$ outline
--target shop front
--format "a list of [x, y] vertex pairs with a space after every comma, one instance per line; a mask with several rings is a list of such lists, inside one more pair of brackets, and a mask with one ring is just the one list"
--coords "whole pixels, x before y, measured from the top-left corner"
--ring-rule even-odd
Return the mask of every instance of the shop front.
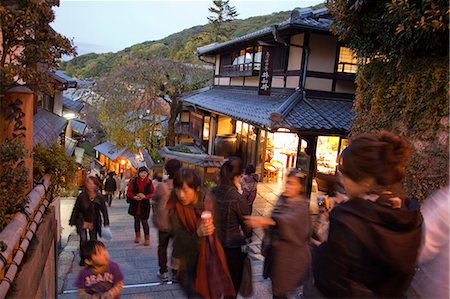
[[272, 96], [260, 96], [256, 94], [250, 94], [247, 88], [241, 92], [233, 88], [224, 93], [225, 88], [214, 88], [208, 91], [199, 93], [183, 99], [186, 106], [195, 107], [196, 113], [203, 114], [203, 122], [198, 119], [195, 123], [203, 123], [203, 127], [196, 130], [206, 137], [209, 145], [207, 153], [226, 157], [237, 156], [243, 159], [244, 167], [250, 164], [254, 165], [262, 181], [273, 183], [282, 183], [291, 168], [301, 169], [308, 174], [308, 194], [329, 191], [328, 181], [335, 175], [338, 156], [340, 152], [346, 145], [346, 137], [351, 125], [352, 113], [352, 101], [344, 99], [306, 99], [303, 94], [292, 91], [291, 95], [284, 90], [284, 96], [274, 96], [276, 91], [272, 91]]

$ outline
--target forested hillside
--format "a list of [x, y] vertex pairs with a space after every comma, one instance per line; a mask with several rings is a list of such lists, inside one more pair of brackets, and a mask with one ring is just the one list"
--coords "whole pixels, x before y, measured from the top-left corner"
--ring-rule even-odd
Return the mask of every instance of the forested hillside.
[[[113, 68], [121, 65], [131, 60], [147, 60], [153, 57], [169, 58], [175, 60], [185, 61], [193, 63], [202, 63], [194, 57], [197, 47], [210, 43], [205, 36], [211, 26], [207, 24], [192, 27], [170, 35], [160, 40], [152, 41], [148, 41], [134, 45], [116, 53], [107, 53], [99, 54], [91, 53], [79, 56], [72, 59], [61, 64], [61, 69], [65, 71], [68, 75], [82, 79], [89, 78], [100, 77], [106, 75]], [[284, 11], [262, 16], [258, 16], [245, 19], [236, 19], [229, 23], [230, 28], [233, 28], [231, 39], [247, 34], [271, 25], [276, 24], [289, 18], [291, 11]], [[324, 6], [324, 3], [311, 8], [316, 9]]]

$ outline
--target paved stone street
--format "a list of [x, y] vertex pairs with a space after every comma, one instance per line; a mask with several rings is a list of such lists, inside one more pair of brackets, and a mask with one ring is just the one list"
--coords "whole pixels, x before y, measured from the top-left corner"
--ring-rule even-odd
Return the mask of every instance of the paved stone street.
[[[166, 283], [161, 284], [156, 275], [158, 271], [157, 252], [157, 231], [151, 223], [151, 247], [145, 247], [142, 243], [137, 245], [133, 242], [134, 237], [132, 217], [127, 214], [127, 205], [124, 199], [115, 198], [109, 210], [110, 225], [114, 240], [104, 241], [112, 259], [119, 264], [125, 277], [125, 286], [121, 298], [180, 298], [184, 297], [182, 290], [178, 284]], [[79, 239], [74, 229], [67, 225], [74, 202], [73, 198], [62, 198], [61, 203], [61, 213], [63, 229], [63, 238], [69, 238], [61, 243], [64, 247], [58, 259], [58, 290], [59, 298], [77, 298], [74, 283], [80, 269], [78, 253]], [[259, 253], [261, 241], [262, 231], [257, 229], [251, 245], [253, 274], [254, 286], [254, 294], [252, 298], [272, 298], [270, 281], [262, 279], [262, 257]], [[262, 184], [258, 184], [258, 195], [254, 205], [254, 215], [266, 215], [270, 213], [280, 191], [280, 184]]]

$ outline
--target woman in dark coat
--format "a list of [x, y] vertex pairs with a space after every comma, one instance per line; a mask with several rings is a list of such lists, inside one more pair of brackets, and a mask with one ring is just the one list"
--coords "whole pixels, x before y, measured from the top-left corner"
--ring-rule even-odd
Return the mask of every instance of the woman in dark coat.
[[328, 297], [365, 298], [369, 297], [394, 298], [403, 297], [413, 277], [421, 238], [422, 217], [419, 210], [407, 210], [400, 185], [405, 175], [405, 162], [409, 154], [409, 146], [399, 137], [386, 131], [376, 135], [366, 134], [356, 136], [340, 156], [339, 168], [342, 183], [350, 199], [334, 208], [330, 215], [330, 227], [328, 241], [321, 244], [314, 255], [313, 268], [316, 289], [304, 292], [307, 297], [316, 297], [322, 295]]
[[216, 233], [213, 221], [214, 215], [206, 220], [202, 219], [203, 212], [208, 211], [210, 217], [213, 212], [211, 199], [205, 197], [201, 189], [201, 180], [198, 172], [189, 168], [181, 168], [176, 174], [173, 181], [174, 188], [169, 204], [169, 214], [171, 231], [174, 237], [173, 242], [173, 254], [179, 261], [179, 266], [177, 277], [188, 298], [196, 297], [213, 298], [227, 298], [236, 296], [226, 262], [226, 258], [222, 247]]
[[227, 263], [234, 286], [237, 295], [239, 290], [243, 274], [244, 261], [246, 253], [242, 251], [241, 247], [246, 244], [246, 238], [250, 238], [252, 233], [251, 228], [244, 223], [244, 216], [249, 215], [248, 204], [245, 198], [238, 191], [237, 185], [239, 184], [240, 177], [242, 173], [242, 163], [241, 159], [234, 157], [230, 157], [222, 166], [220, 170], [220, 180], [219, 185], [211, 190], [212, 197], [214, 202], [215, 212], [215, 223], [220, 241], [224, 249], [227, 259]]
[[296, 170], [292, 170], [288, 175], [284, 192], [279, 198], [274, 208], [270, 217], [252, 216], [247, 216], [246, 219], [247, 224], [252, 227], [265, 227], [262, 252], [265, 257], [264, 268], [264, 278], [270, 277], [272, 282], [273, 298], [287, 298], [288, 294], [304, 283], [308, 277], [311, 257], [309, 247], [310, 231], [309, 200], [304, 196], [306, 181], [306, 175]]
[[144, 244], [146, 246], [150, 246], [150, 236], [148, 219], [150, 215], [150, 200], [154, 192], [154, 187], [151, 181], [148, 177], [148, 169], [145, 167], [140, 167], [138, 171], [138, 176], [130, 181], [127, 192], [127, 200], [129, 204], [128, 214], [134, 217], [135, 243], [139, 243], [141, 235], [140, 230], [141, 222], [144, 232], [145, 239]]
[[103, 216], [103, 226], [109, 226], [109, 218], [104, 196], [99, 191], [100, 182], [98, 180], [95, 176], [87, 176], [85, 183], [85, 190], [78, 195], [69, 221], [69, 225], [76, 226], [77, 233], [80, 235], [80, 265], [84, 265], [84, 246], [88, 239], [88, 232], [90, 240], [97, 240], [97, 235], [102, 236], [102, 222], [101, 213]]

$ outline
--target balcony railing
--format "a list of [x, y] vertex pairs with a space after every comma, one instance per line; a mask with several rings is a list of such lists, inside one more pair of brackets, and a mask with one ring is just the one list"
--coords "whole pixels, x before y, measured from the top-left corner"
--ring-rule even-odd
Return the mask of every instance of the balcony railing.
[[220, 75], [225, 76], [232, 77], [253, 76], [259, 76], [260, 64], [255, 62], [254, 64], [250, 63], [235, 65], [225, 65], [221, 66], [220, 71]]

